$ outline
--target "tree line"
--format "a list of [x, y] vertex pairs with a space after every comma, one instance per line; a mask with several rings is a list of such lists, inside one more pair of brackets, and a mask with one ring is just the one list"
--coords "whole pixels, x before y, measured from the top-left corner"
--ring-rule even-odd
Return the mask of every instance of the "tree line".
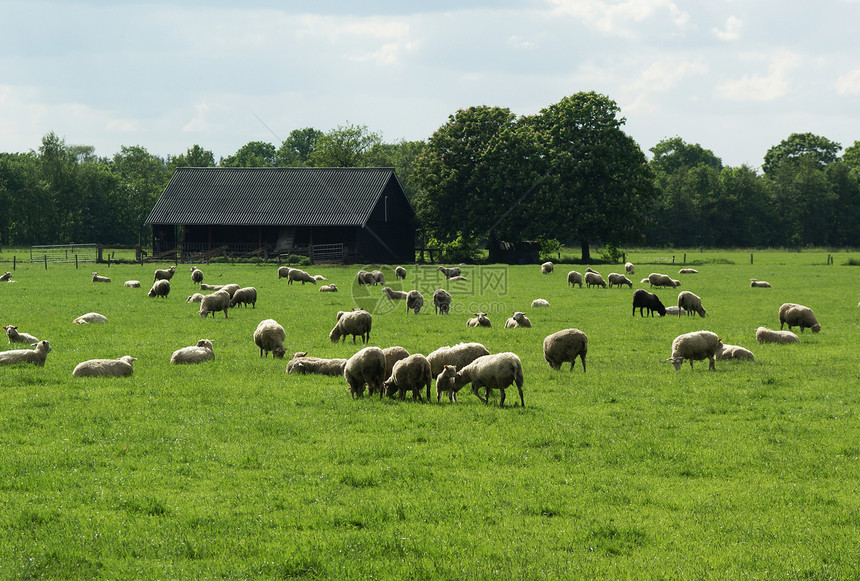
[[312, 128], [294, 129], [280, 145], [259, 141], [249, 142], [232, 155], [216, 161], [213, 153], [196, 144], [183, 153], [162, 159], [140, 146], [125, 146], [111, 157], [97, 157], [92, 146], [70, 145], [50, 131], [37, 149], [24, 153], [0, 153], [0, 245], [17, 246], [95, 242], [114, 245], [149, 244], [151, 233], [142, 224], [177, 167], [393, 167], [416, 211], [421, 244], [444, 247], [451, 259], [469, 259], [481, 248], [502, 241], [540, 240], [547, 250], [560, 244], [579, 245], [586, 260], [592, 247], [647, 246], [696, 247], [860, 247], [860, 141], [848, 147], [811, 133], [793, 134], [764, 153], [761, 171], [746, 165], [727, 167], [712, 151], [674, 136], [651, 147], [650, 159], [625, 131], [619, 107], [606, 95], [581, 91], [532, 115], [516, 116], [508, 108], [479, 106], [458, 110], [426, 140], [389, 142], [363, 125], [344, 125], [326, 132]]

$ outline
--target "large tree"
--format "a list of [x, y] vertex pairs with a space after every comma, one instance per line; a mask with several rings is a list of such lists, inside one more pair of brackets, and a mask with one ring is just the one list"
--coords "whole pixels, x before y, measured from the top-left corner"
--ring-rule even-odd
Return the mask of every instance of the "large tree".
[[310, 163], [310, 158], [316, 147], [316, 142], [324, 133], [314, 128], [308, 127], [303, 129], [294, 129], [284, 141], [281, 146], [277, 151], [276, 157], [277, 165], [281, 167], [307, 167]]
[[365, 125], [351, 125], [340, 126], [317, 137], [315, 141], [313, 151], [309, 152], [308, 160], [313, 167], [391, 167], [393, 163], [389, 149], [385, 145], [380, 134], [369, 130]]
[[841, 149], [841, 145], [826, 138], [809, 133], [793, 133], [779, 144], [769, 149], [765, 155], [762, 169], [767, 176], [772, 177], [783, 162], [805, 159], [814, 166], [823, 169], [838, 159], [838, 154]]
[[251, 141], [240, 148], [234, 155], [223, 158], [220, 162], [221, 167], [253, 167], [266, 168], [275, 166], [276, 158], [276, 149], [271, 143], [256, 141]]

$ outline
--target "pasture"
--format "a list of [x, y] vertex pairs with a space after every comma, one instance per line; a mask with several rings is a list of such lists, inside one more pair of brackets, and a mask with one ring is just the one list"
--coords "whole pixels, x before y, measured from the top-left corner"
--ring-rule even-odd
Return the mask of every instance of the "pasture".
[[[18, 265], [11, 283], [0, 283], [1, 322], [51, 342], [46, 366], [0, 366], [0, 529], [0, 578], [117, 578], [708, 579], [743, 578], [847, 579], [860, 577], [860, 376], [856, 351], [860, 334], [860, 268], [843, 265], [852, 255], [835, 253], [835, 265], [825, 266], [826, 254], [777, 252], [749, 253], [689, 253], [698, 275], [679, 275], [670, 252], [628, 253], [636, 268], [633, 289], [568, 288], [565, 274], [585, 266], [556, 265], [553, 275], [541, 275], [539, 266], [464, 266], [468, 282], [446, 284], [454, 298], [450, 316], [433, 315], [432, 289], [445, 285], [432, 267], [411, 267], [404, 283], [385, 270], [390, 287], [424, 292], [426, 308], [417, 316], [381, 296], [381, 287], [355, 287], [356, 267], [302, 267], [339, 285], [339, 293], [319, 293], [314, 285], [286, 284], [273, 265], [203, 264], [204, 282], [257, 287], [257, 308], [240, 308], [203, 320], [185, 299], [195, 291], [187, 265], [179, 265], [167, 299], [146, 297], [156, 265]], [[424, 353], [462, 341], [481, 341], [491, 352], [514, 351], [524, 363], [525, 409], [509, 390], [505, 408], [483, 404], [465, 387], [456, 404], [421, 404], [374, 398], [350, 399], [343, 378], [285, 375], [286, 359], [261, 358], [250, 336], [261, 319], [274, 318], [287, 329], [286, 352], [307, 351], [319, 357], [350, 357], [361, 345], [328, 341], [337, 312], [358, 305], [375, 312], [370, 344]], [[717, 361], [715, 373], [702, 360], [675, 372], [667, 359], [674, 336], [704, 328], [755, 352], [756, 362]], [[683, 289], [700, 295], [708, 317], [631, 317], [631, 294], [650, 271], [681, 279], [680, 289], [653, 289], [668, 307]], [[785, 301], [810, 306], [824, 329], [801, 334], [799, 345], [756, 345], [753, 332], [760, 324], [778, 329], [777, 308]], [[544, 336], [572, 326], [589, 335], [588, 369], [552, 371], [540, 349]], [[136, 356], [132, 378], [72, 378], [71, 371], [80, 360]], [[200, 365], [169, 365], [172, 351], [211, 338], [216, 359]], [[526, 311], [533, 328], [503, 329], [504, 321], [514, 310]], [[72, 319], [91, 310], [107, 315], [107, 324], [73, 325]], [[465, 321], [475, 311], [489, 312], [493, 328], [466, 328]], [[750, 289], [749, 278], [768, 280], [772, 289]], [[91, 271], [112, 277], [112, 283], [91, 283]], [[529, 308], [537, 297], [549, 300], [550, 308]], [[599, 265], [603, 278], [624, 266]], [[140, 279], [142, 289], [123, 288], [127, 279]]]

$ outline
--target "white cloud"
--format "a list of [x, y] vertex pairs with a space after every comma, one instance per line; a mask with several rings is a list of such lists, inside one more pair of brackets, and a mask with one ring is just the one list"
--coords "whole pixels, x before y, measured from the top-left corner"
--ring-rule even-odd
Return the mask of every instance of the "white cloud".
[[726, 21], [723, 29], [712, 28], [712, 31], [719, 40], [726, 41], [732, 41], [740, 39], [740, 30], [744, 23], [738, 18], [734, 16], [729, 16]]
[[683, 11], [671, 0], [625, 0], [621, 2], [613, 2], [602, 0], [548, 0], [550, 4], [555, 6], [557, 13], [566, 15], [581, 19], [594, 26], [600, 31], [621, 36], [629, 36], [633, 33], [629, 28], [629, 23], [640, 23], [650, 18], [658, 16], [661, 11], [666, 11], [672, 24], [679, 28], [686, 28], [689, 23], [689, 14]]
[[791, 89], [787, 77], [789, 72], [799, 65], [799, 57], [795, 54], [784, 50], [771, 57], [771, 62], [767, 75], [746, 75], [739, 79], [728, 81], [719, 85], [716, 90], [718, 96], [726, 100], [739, 101], [770, 102], [785, 96]]
[[854, 69], [838, 77], [836, 84], [836, 90], [839, 95], [850, 95], [848, 96], [860, 95], [860, 69]]

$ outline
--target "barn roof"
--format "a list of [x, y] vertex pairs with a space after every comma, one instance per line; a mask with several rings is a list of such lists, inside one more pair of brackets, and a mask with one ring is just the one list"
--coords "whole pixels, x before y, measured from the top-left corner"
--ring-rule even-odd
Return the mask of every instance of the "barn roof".
[[228, 225], [365, 226], [377, 202], [392, 181], [399, 193], [404, 195], [392, 168], [178, 168], [144, 224], [203, 225]]

